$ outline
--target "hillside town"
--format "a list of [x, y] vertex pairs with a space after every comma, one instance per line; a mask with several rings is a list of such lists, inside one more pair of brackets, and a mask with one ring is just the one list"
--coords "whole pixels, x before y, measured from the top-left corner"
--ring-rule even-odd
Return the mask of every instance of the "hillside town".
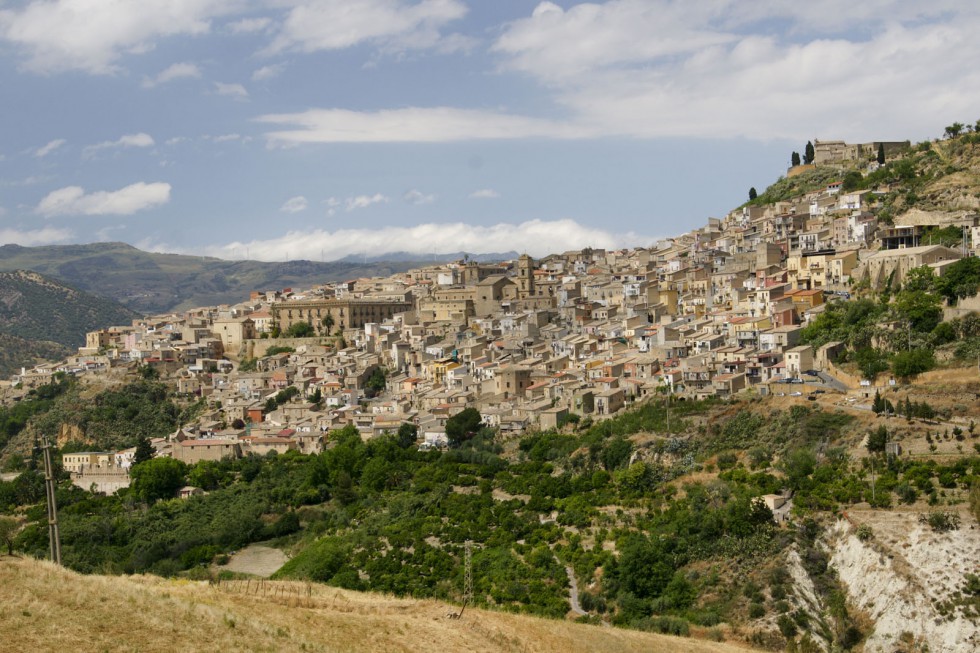
[[[191, 463], [250, 454], [321, 451], [330, 431], [353, 425], [366, 439], [414, 424], [420, 448], [445, 447], [447, 419], [469, 407], [477, 409], [485, 424], [507, 434], [557, 427], [581, 419], [601, 420], [649, 397], [726, 398], [743, 393], [803, 396], [825, 393], [867, 394], [891, 379], [866, 380], [834, 365], [841, 343], [831, 342], [817, 348], [801, 343], [801, 330], [832, 301], [847, 301], [857, 287], [879, 290], [900, 285], [910, 270], [927, 266], [935, 275], [980, 248], [980, 219], [976, 213], [910, 211], [884, 221], [876, 214], [877, 196], [888, 189], [848, 191], [837, 181], [783, 202], [747, 204], [688, 233], [632, 250], [585, 249], [489, 264], [466, 260], [422, 267], [386, 278], [363, 278], [305, 288], [258, 289], [240, 303], [154, 316], [88, 333], [85, 346], [68, 360], [24, 370], [10, 381], [26, 389], [46, 383], [59, 371], [85, 377], [145, 369], [173, 384], [181, 395], [206, 399], [207, 410], [169, 437], [152, 442], [157, 454]], [[80, 486], [112, 491], [125, 486], [134, 451], [65, 454], [64, 465]], [[815, 142], [815, 166], [864, 159], [886, 147], [890, 153], [907, 144], [849, 145], [840, 141]], [[956, 227], [964, 234], [961, 248], [928, 243], [928, 229]], [[979, 308], [966, 300], [945, 311], [952, 315]], [[812, 165], [790, 168], [790, 178]]]

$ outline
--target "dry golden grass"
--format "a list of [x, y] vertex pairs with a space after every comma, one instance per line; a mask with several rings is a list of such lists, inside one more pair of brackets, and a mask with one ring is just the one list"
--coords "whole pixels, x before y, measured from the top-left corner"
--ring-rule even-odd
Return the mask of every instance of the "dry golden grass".
[[207, 583], [168, 580], [150, 576], [116, 577], [79, 575], [43, 561], [4, 557], [0, 561], [0, 651], [138, 651], [144, 653], [180, 651], [370, 651], [491, 652], [586, 651], [602, 653], [617, 651], [701, 652], [734, 653], [747, 650], [730, 644], [679, 638], [495, 612], [468, 610], [460, 621], [446, 619], [450, 607], [441, 602], [400, 599], [295, 582], [233, 582], [210, 587]]

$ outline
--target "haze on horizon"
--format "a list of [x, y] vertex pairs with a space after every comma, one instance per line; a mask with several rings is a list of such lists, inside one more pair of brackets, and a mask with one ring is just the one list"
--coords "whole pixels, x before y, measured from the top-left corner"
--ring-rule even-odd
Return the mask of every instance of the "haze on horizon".
[[873, 0], [865, 3], [772, 1], [759, 3], [614, 0], [600, 3], [437, 0], [184, 0], [134, 0], [98, 4], [82, 0], [19, 0], [0, 4], [0, 80], [5, 90], [0, 148], [0, 242], [26, 245], [122, 241], [146, 249], [232, 258], [333, 260], [357, 254], [525, 251], [536, 256], [575, 248], [643, 246], [700, 225], [740, 204], [750, 186], [762, 189], [785, 171], [791, 152], [816, 138], [862, 141], [935, 139], [948, 122], [977, 120], [980, 7], [964, 1]]

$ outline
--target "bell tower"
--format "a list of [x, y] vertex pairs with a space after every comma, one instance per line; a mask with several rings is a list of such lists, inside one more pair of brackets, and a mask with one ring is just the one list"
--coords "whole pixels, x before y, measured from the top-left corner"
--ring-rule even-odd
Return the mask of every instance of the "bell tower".
[[535, 292], [534, 281], [534, 262], [532, 258], [526, 254], [524, 254], [518, 258], [517, 275], [518, 293], [520, 298], [524, 298], [533, 297]]

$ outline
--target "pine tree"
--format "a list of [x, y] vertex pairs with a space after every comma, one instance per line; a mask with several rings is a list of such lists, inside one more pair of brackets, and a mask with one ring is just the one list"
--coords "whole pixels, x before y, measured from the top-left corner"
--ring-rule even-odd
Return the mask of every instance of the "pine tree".
[[872, 405], [872, 409], [874, 413], [879, 414], [883, 412], [885, 408], [884, 401], [881, 396], [878, 390], [876, 390]]
[[755, 188], [751, 187], [748, 194], [749, 198], [750, 201], [755, 200], [757, 197], [757, 192]]
[[809, 164], [814, 163], [815, 154], [814, 149], [812, 142], [808, 141], [805, 147], [804, 158], [804, 163]]
[[799, 166], [801, 162], [799, 153], [794, 151], [791, 156], [791, 165], [795, 167], [795, 166]]
[[153, 458], [156, 452], [155, 448], [153, 447], [148, 438], [142, 435], [137, 442], [133, 462], [134, 466], [140, 463], [144, 462]]
[[879, 143], [877, 154], [877, 164], [885, 164], [885, 152], [883, 143]]

